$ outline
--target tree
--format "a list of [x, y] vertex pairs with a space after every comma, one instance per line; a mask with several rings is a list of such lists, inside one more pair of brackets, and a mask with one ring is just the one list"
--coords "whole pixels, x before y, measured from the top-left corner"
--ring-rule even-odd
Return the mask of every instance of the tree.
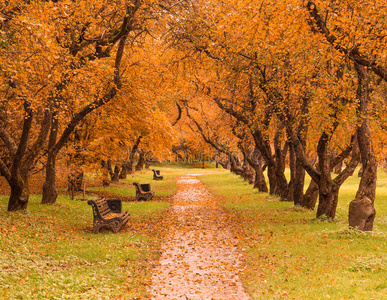
[[[310, 16], [311, 24], [313, 30], [321, 34], [337, 52], [338, 55], [345, 56], [353, 62], [358, 78], [357, 97], [359, 101], [358, 116], [361, 121], [357, 131], [363, 170], [362, 178], [359, 187], [356, 198], [360, 198], [367, 197], [373, 204], [375, 197], [377, 170], [376, 158], [374, 152], [370, 136], [369, 119], [371, 116], [369, 112], [370, 96], [370, 85], [369, 87], [370, 76], [365, 68], [370, 69], [380, 80], [387, 81], [387, 69], [381, 57], [385, 56], [385, 50], [383, 39], [385, 35], [383, 23], [386, 21], [379, 17], [383, 7], [381, 3], [376, 4], [375, 2], [364, 1], [347, 5], [344, 3], [336, 4], [330, 8], [326, 8], [320, 3], [316, 4], [311, 1], [307, 1], [306, 6]], [[326, 21], [330, 16], [330, 22], [324, 21], [319, 10], [326, 10]], [[372, 230], [373, 222], [372, 218], [365, 230]]]
[[[112, 100], [115, 97], [122, 87], [120, 68], [123, 57], [126, 41], [130, 33], [141, 29], [135, 28], [137, 25], [137, 12], [143, 3], [141, 1], [135, 0], [129, 4], [123, 6], [124, 15], [118, 14], [120, 5], [116, 6], [109, 5], [103, 13], [115, 13], [116, 17], [110, 28], [105, 28], [104, 24], [94, 24], [89, 20], [84, 20], [84, 23], [79, 28], [73, 28], [74, 32], [69, 36], [71, 39], [61, 43], [69, 49], [69, 53], [77, 58], [76, 65], [84, 68], [88, 65], [84, 61], [91, 63], [97, 59], [103, 59], [110, 56], [114, 45], [117, 43], [113, 74], [113, 82], [107, 82], [107, 88], [103, 95], [96, 95], [96, 99], [81, 107], [68, 122], [61, 136], [57, 139], [59, 128], [59, 117], [57, 114], [59, 107], [64, 104], [62, 97], [54, 97], [53, 102], [56, 103], [55, 111], [50, 133], [49, 146], [46, 170], [46, 180], [43, 189], [42, 203], [55, 203], [58, 193], [55, 187], [55, 162], [58, 153], [66, 143], [72, 133], [81, 120], [85, 118], [88, 114]], [[68, 79], [64, 78], [57, 86], [57, 90], [55, 95], [60, 93], [67, 83]], [[88, 48], [93, 44], [96, 50], [90, 52]], [[74, 39], [76, 32], [80, 37], [78, 40]], [[109, 34], [104, 33], [107, 29]], [[90, 37], [85, 36], [88, 33]]]
[[[27, 208], [29, 198], [28, 183], [30, 172], [35, 168], [38, 161], [49, 131], [50, 121], [53, 115], [46, 108], [48, 104], [47, 100], [48, 91], [52, 86], [52, 79], [57, 76], [55, 70], [47, 67], [55, 60], [55, 66], [59, 67], [66, 63], [61, 57], [62, 51], [59, 46], [47, 47], [51, 40], [46, 41], [43, 36], [52, 29], [50, 26], [44, 27], [34, 22], [32, 15], [37, 6], [22, 2], [9, 2], [2, 9], [1, 13], [4, 18], [2, 22], [0, 59], [1, 63], [1, 127], [2, 155], [0, 159], [0, 172], [6, 179], [11, 188], [11, 193], [8, 205], [8, 210], [13, 211]], [[54, 58], [54, 53], [60, 56]], [[32, 14], [23, 14], [27, 11]]]

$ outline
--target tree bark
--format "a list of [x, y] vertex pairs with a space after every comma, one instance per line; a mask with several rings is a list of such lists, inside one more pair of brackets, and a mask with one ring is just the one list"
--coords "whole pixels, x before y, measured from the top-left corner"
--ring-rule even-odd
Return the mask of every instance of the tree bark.
[[254, 184], [253, 188], [257, 188], [259, 192], [263, 192], [267, 193], [268, 192], [268, 188], [266, 182], [263, 172], [262, 165], [262, 157], [260, 153], [256, 147], [255, 149], [252, 154], [253, 155], [247, 156], [247, 160], [248, 162], [254, 170], [255, 171]]
[[22, 179], [16, 178], [12, 178], [10, 184], [11, 189], [11, 193], [8, 204], [8, 211], [13, 211], [26, 210], [28, 205], [29, 197], [28, 188], [28, 184], [25, 180], [27, 179], [24, 175], [24, 180]]
[[303, 206], [304, 185], [305, 177], [305, 169], [300, 161], [297, 157], [295, 151], [294, 146], [291, 142], [289, 145], [289, 156], [291, 177], [289, 184], [288, 197], [287, 195], [288, 200], [294, 203], [294, 205], [298, 205]]
[[361, 198], [365, 196], [371, 200], [373, 204], [375, 200], [376, 185], [377, 179], [377, 163], [375, 155], [373, 150], [372, 143], [370, 137], [371, 133], [368, 124], [367, 120], [364, 120], [362, 125], [358, 128], [359, 141], [359, 145], [363, 170], [358, 190], [356, 196], [357, 198]]
[[80, 169], [76, 170], [71, 170], [71, 171], [68, 177], [68, 184], [69, 188], [68, 188], [70, 191], [70, 187], [75, 191], [82, 191], [83, 189], [83, 182], [84, 172]]
[[328, 147], [330, 138], [327, 133], [324, 132], [321, 137], [319, 141], [317, 149], [319, 169], [321, 175], [320, 180], [318, 183], [319, 189], [319, 202], [317, 210], [317, 218], [321, 217], [322, 215], [326, 215], [327, 218], [333, 219], [335, 215], [335, 208], [337, 204], [338, 191], [333, 184], [330, 171], [330, 162], [328, 152], [329, 151]]
[[[354, 64], [358, 75], [358, 82], [357, 97], [359, 101], [359, 106], [357, 111], [358, 117], [362, 119], [361, 127], [360, 125], [357, 130], [360, 153], [362, 165], [362, 171], [361, 178], [355, 201], [362, 203], [370, 202], [372, 213], [368, 216], [360, 230], [368, 231], [372, 231], [376, 211], [375, 210], [374, 205], [376, 188], [377, 174], [377, 163], [372, 144], [370, 129], [368, 123], [368, 107], [370, 100], [370, 90], [368, 74], [364, 67]], [[352, 218], [351, 214], [354, 210], [349, 210], [349, 219]]]
[[368, 107], [370, 100], [370, 95], [369, 97], [370, 90], [367, 71], [361, 66], [355, 66], [358, 74], [359, 80], [357, 94], [359, 101], [358, 115], [362, 120], [361, 126], [357, 129], [358, 137], [358, 142], [360, 151], [362, 166], [362, 174], [356, 198], [368, 197], [374, 204], [377, 178], [377, 163], [372, 144], [371, 133], [368, 123]]
[[135, 168], [136, 171], [140, 171], [144, 169], [145, 159], [145, 153], [143, 151], [139, 150], [138, 149], [139, 157], [137, 164]]
[[122, 163], [121, 171], [119, 175], [119, 179], [126, 179], [127, 177], [128, 172], [129, 168], [129, 163], [127, 162], [123, 162], [125, 163]]
[[110, 174], [109, 169], [108, 162], [104, 160], [101, 160], [102, 178], [102, 185], [104, 186], [108, 186], [110, 185], [109, 174]]
[[284, 173], [279, 170], [280, 169], [278, 165], [268, 163], [268, 173], [269, 185], [270, 189], [269, 192], [270, 194], [279, 196], [282, 199], [286, 199], [286, 197], [288, 193], [288, 183]]
[[54, 151], [54, 147], [56, 143], [58, 131], [59, 123], [57, 115], [56, 107], [53, 115], [51, 125], [49, 140], [48, 147], [48, 153], [46, 166], [46, 170], [45, 181], [43, 185], [42, 201], [40, 203], [45, 204], [55, 203], [58, 195], [58, 192], [56, 186], [56, 173], [55, 169], [56, 159], [56, 151]]
[[[26, 152], [28, 142], [32, 126], [33, 112], [30, 103], [26, 100], [24, 103], [25, 115], [22, 132], [19, 145], [17, 148], [13, 158], [12, 166], [9, 172], [6, 177], [11, 189], [11, 193], [8, 204], [8, 211], [13, 211], [24, 210], [27, 208], [29, 197], [28, 188], [28, 184], [27, 182], [28, 178], [29, 166], [23, 165], [23, 159]], [[7, 170], [2, 170], [2, 174]]]
[[110, 175], [111, 175], [111, 181], [114, 182], [118, 182], [119, 180], [120, 169], [119, 168], [116, 164], [114, 167], [114, 171], [112, 171]]
[[133, 172], [133, 163], [134, 165], [135, 156], [138, 151], [139, 146], [141, 141], [143, 137], [141, 134], [140, 134], [132, 148], [129, 156], [129, 160], [126, 164], [126, 171], [128, 174], [132, 174]]
[[259, 192], [263, 192], [266, 193], [268, 192], [268, 188], [266, 182], [262, 169], [261, 165], [259, 163], [258, 165], [253, 167], [253, 168], [255, 172], [254, 185], [253, 187], [258, 189]]
[[343, 162], [341, 160], [341, 162], [337, 164], [334, 168], [333, 172], [336, 174], [339, 174], [342, 170], [343, 166]]
[[243, 171], [240, 165], [239, 161], [235, 155], [231, 154], [229, 155], [230, 167], [230, 172], [232, 172], [240, 176], [244, 175], [243, 174]]
[[311, 179], [311, 181], [305, 193], [302, 198], [302, 201], [301, 206], [309, 209], [314, 210], [316, 205], [319, 193], [319, 189], [318, 185], [315, 181]]
[[264, 139], [261, 132], [258, 129], [252, 132], [256, 147], [264, 158], [266, 162], [268, 179], [269, 181], [269, 193], [274, 194], [285, 200], [288, 193], [288, 183], [284, 173], [285, 167], [285, 159], [288, 145], [285, 144], [284, 148], [282, 150], [281, 147], [279, 137], [279, 129], [277, 132], [274, 145], [275, 151], [274, 155], [272, 155], [272, 151], [270, 145]]

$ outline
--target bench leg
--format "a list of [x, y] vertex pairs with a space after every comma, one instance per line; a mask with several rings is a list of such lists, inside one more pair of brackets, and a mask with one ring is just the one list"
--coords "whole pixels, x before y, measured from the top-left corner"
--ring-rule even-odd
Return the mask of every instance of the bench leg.
[[122, 220], [115, 220], [113, 221], [108, 223], [104, 223], [94, 224], [93, 229], [93, 233], [99, 233], [100, 229], [104, 227], [108, 227], [115, 233], [116, 233], [120, 230], [123, 225], [123, 224]]
[[123, 224], [122, 220], [117, 220], [113, 222], [111, 227], [114, 233], [116, 233], [120, 230], [123, 225]]

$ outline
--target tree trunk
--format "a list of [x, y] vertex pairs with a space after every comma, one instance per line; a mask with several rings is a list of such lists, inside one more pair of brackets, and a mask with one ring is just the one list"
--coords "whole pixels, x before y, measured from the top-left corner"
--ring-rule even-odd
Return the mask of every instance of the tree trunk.
[[362, 177], [363, 171], [363, 166], [361, 166], [358, 172], [358, 176], [359, 178]]
[[45, 181], [43, 187], [42, 204], [51, 204], [55, 203], [58, 195], [58, 192], [56, 188], [56, 171], [55, 173], [56, 156], [51, 152], [48, 153], [46, 169]]
[[294, 204], [296, 205], [300, 205], [302, 206], [303, 197], [304, 193], [305, 175], [305, 170], [303, 167], [301, 162], [297, 159], [296, 160], [296, 164], [295, 179], [293, 182], [293, 196]]
[[376, 183], [377, 179], [377, 164], [376, 159], [372, 145], [372, 140], [371, 142], [370, 135], [371, 135], [367, 120], [364, 120], [362, 125], [358, 130], [358, 135], [360, 154], [361, 154], [362, 168], [363, 170], [359, 186], [356, 196], [356, 198], [361, 198], [365, 196], [371, 200], [373, 204], [375, 200]]
[[8, 211], [13, 211], [26, 210], [28, 205], [29, 197], [28, 191], [25, 190], [26, 186], [27, 185], [23, 184], [23, 180], [12, 178], [10, 184], [11, 189], [11, 193], [8, 204]]
[[288, 186], [288, 192], [286, 197], [289, 202], [293, 202], [296, 206], [296, 201], [294, 197], [294, 185], [296, 178], [296, 159], [294, 149], [294, 145], [290, 144], [289, 145], [289, 156], [290, 176], [290, 180]]
[[319, 193], [319, 203], [317, 211], [317, 215], [316, 217], [318, 218], [324, 215], [328, 218], [332, 220], [335, 218], [336, 208], [337, 210], [338, 198], [339, 188], [336, 188], [332, 183], [332, 181], [324, 180], [325, 182], [321, 185], [320, 186], [320, 190], [324, 191]]
[[53, 115], [51, 122], [51, 125], [48, 146], [48, 151], [46, 169], [45, 181], [43, 187], [42, 201], [40, 202], [43, 204], [51, 204], [55, 203], [58, 195], [58, 192], [56, 188], [56, 173], [55, 169], [56, 157], [57, 153], [54, 149], [55, 144], [56, 144], [59, 126], [59, 121], [57, 117], [57, 107], [55, 107], [51, 110], [54, 110]]
[[254, 182], [254, 171], [251, 165], [248, 161], [248, 157], [249, 155], [248, 150], [243, 149], [245, 148], [240, 148], [243, 155], [242, 175], [242, 176], [246, 182], [247, 180], [249, 184], [253, 184]]
[[279, 170], [278, 166], [274, 165], [273, 165], [269, 163], [268, 166], [268, 174], [270, 190], [269, 193], [272, 194], [279, 196], [282, 199], [286, 199], [286, 197], [288, 193], [288, 184], [285, 176], [284, 173]]
[[110, 184], [109, 175], [108, 164], [105, 160], [101, 160], [102, 177], [102, 185], [105, 186], [109, 186]]
[[127, 164], [127, 172], [128, 174], [132, 174], [133, 172], [133, 166], [135, 158], [136, 153], [138, 152], [138, 148], [141, 141], [143, 137], [141, 134], [140, 134], [132, 148], [129, 157], [129, 161]]
[[131, 159], [130, 161], [126, 163], [126, 170], [127, 174], [132, 174], [133, 172], [133, 162]]
[[243, 171], [240, 165], [239, 161], [234, 155], [230, 154], [229, 158], [230, 162], [230, 171], [240, 176], [244, 175], [243, 174]]
[[217, 159], [219, 160], [215, 161], [219, 164], [225, 169], [229, 170], [230, 168], [230, 163], [228, 159], [223, 160], [220, 158]]
[[83, 183], [84, 173], [82, 169], [78, 169], [71, 172], [69, 180], [71, 180], [73, 186], [75, 191], [82, 191], [83, 189]]
[[339, 174], [342, 170], [343, 164], [342, 160], [341, 162], [337, 164], [334, 168], [333, 172], [336, 174]]
[[258, 149], [256, 147], [253, 152], [252, 152], [250, 156], [247, 156], [247, 160], [250, 165], [253, 169], [255, 173], [254, 180], [254, 184], [253, 188], [257, 188], [259, 192], [268, 192], [268, 188], [266, 182], [263, 172], [262, 163], [262, 156]]
[[31, 159], [29, 163], [22, 160], [25, 156], [28, 142], [32, 126], [33, 112], [29, 101], [24, 101], [24, 107], [26, 115], [23, 124], [23, 128], [18, 147], [15, 146], [16, 153], [14, 155], [12, 163], [12, 166], [10, 170], [5, 170], [3, 163], [2, 166], [2, 170], [1, 174], [3, 175], [3, 171], [7, 171], [6, 174], [6, 178], [9, 184], [11, 189], [11, 193], [8, 204], [8, 211], [26, 210], [29, 199], [28, 186], [28, 182], [27, 182], [29, 174]]
[[146, 160], [145, 163], [145, 169], [148, 170], [150, 169], [150, 164], [151, 166], [152, 162], [148, 160]]
[[139, 153], [139, 157], [138, 162], [135, 168], [136, 171], [140, 171], [144, 169], [145, 159], [145, 153], [142, 151], [138, 151]]
[[125, 163], [122, 163], [121, 171], [119, 175], [119, 179], [126, 179], [127, 177], [127, 162], [123, 162]]
[[321, 175], [319, 183], [319, 202], [317, 212], [317, 218], [323, 215], [333, 220], [335, 214], [336, 213], [332, 211], [335, 198], [330, 170], [330, 161], [328, 153], [328, 146], [330, 138], [327, 133], [323, 132], [318, 143], [317, 149], [318, 161], [318, 168]]
[[[368, 215], [361, 229], [359, 230], [372, 231], [375, 215], [375, 210], [374, 206], [376, 186], [377, 176], [377, 163], [372, 144], [370, 129], [368, 125], [368, 107], [370, 100], [370, 89], [368, 75], [364, 67], [354, 64], [358, 75], [358, 82], [357, 97], [359, 101], [359, 106], [357, 111], [358, 117], [362, 118], [362, 125], [357, 129], [358, 139], [358, 143], [361, 157], [362, 167], [362, 171], [361, 178], [355, 201], [360, 201], [364, 203], [370, 202], [372, 211], [370, 215]], [[351, 215], [352, 210], [349, 210], [349, 219], [353, 218]]]
[[[330, 164], [330, 159], [328, 155], [328, 146], [329, 138], [327, 134], [323, 133], [318, 145], [317, 150], [319, 161], [319, 170], [321, 170], [321, 174], [319, 184], [319, 203], [317, 211], [317, 217], [324, 215], [330, 219], [334, 219], [337, 207], [339, 190], [341, 186], [348, 177], [352, 175], [359, 161], [359, 151], [357, 133], [352, 137], [349, 149], [352, 149], [352, 157], [345, 169], [340, 172], [333, 180], [331, 177], [331, 172], [332, 167]], [[343, 155], [339, 156], [347, 155], [348, 151], [343, 151]]]
[[115, 171], [111, 173], [111, 181], [114, 182], [118, 182], [119, 180], [120, 169], [119, 168], [117, 165], [115, 165], [114, 170]]
[[249, 179], [248, 177], [250, 176], [248, 175], [249, 169], [248, 171], [247, 155], [245, 149], [241, 148], [239, 149], [241, 150], [243, 157], [243, 163], [241, 169], [242, 167], [242, 175], [241, 175], [245, 181]]
[[316, 205], [319, 193], [319, 189], [318, 185], [315, 181], [311, 179], [311, 181], [306, 192], [305, 193], [302, 198], [302, 201], [301, 206], [302, 206], [309, 209], [314, 210]]
[[[305, 170], [303, 166], [302, 161], [297, 157], [293, 143], [289, 143], [289, 157], [291, 173], [291, 177], [289, 185], [288, 198], [289, 202], [290, 200], [295, 204], [293, 205], [298, 205], [303, 206], [304, 187], [305, 179]], [[306, 144], [305, 140], [301, 140], [304, 148]]]
[[262, 169], [261, 165], [259, 164], [258, 166], [254, 167], [253, 166], [255, 173], [254, 184], [254, 188], [257, 188], [259, 192], [263, 192], [267, 193], [268, 192], [268, 188], [265, 179]]

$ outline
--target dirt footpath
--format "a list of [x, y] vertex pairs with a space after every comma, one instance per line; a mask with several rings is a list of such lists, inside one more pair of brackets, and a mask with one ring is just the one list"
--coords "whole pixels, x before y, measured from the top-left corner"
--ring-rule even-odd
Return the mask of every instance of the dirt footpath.
[[170, 213], [170, 226], [162, 248], [162, 253], [159, 261], [152, 273], [152, 283], [148, 290], [152, 299], [225, 299], [242, 300], [250, 298], [245, 292], [238, 275], [241, 271], [242, 266], [241, 261], [242, 256], [238, 251], [237, 245], [238, 239], [233, 236], [230, 226], [226, 221], [226, 216], [222, 209], [217, 206], [216, 199], [197, 178], [195, 174], [181, 176], [178, 181], [178, 191], [174, 198]]

